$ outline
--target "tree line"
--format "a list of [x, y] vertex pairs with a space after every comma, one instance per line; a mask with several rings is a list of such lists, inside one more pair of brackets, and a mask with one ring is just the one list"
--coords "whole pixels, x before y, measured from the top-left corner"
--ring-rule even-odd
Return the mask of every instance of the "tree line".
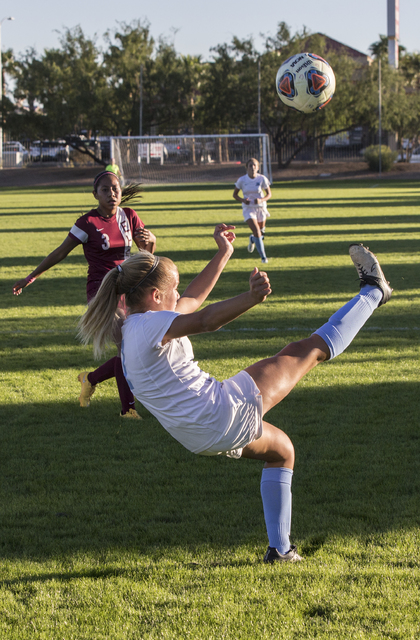
[[[400, 141], [407, 138], [416, 143], [420, 132], [420, 53], [411, 54], [400, 48], [400, 69], [391, 69], [387, 62], [387, 37], [382, 35], [370, 48], [374, 62], [364, 64], [339, 52], [329, 51], [327, 39], [320, 34], [311, 35], [306, 29], [293, 34], [284, 22], [279, 23], [275, 36], [266, 36], [261, 52], [257, 50], [252, 38], [244, 39], [233, 37], [231, 42], [215, 46], [206, 62], [200, 56], [180, 55], [172, 43], [165, 39], [153, 40], [148, 22], [122, 23], [104, 35], [105, 46], [100, 47], [95, 39], [87, 38], [80, 26], [61, 32], [58, 46], [38, 54], [33, 48], [17, 56], [10, 49], [3, 53], [3, 87], [6, 77], [13, 79], [11, 92], [3, 91], [2, 114], [3, 126], [14, 139], [48, 139], [65, 138], [73, 141], [83, 134], [88, 138], [111, 135], [139, 135], [141, 126], [143, 135], [204, 134], [256, 132], [258, 124], [258, 86], [260, 86], [260, 123], [262, 131], [270, 134], [276, 149], [280, 165], [287, 164], [311, 138], [321, 154], [326, 136], [358, 127], [376, 131], [378, 127], [378, 73], [381, 60], [382, 94], [382, 128], [397, 134]], [[337, 83], [336, 94], [327, 108], [314, 114], [300, 114], [284, 106], [276, 95], [275, 82], [277, 70], [283, 60], [304, 50], [310, 50], [328, 59], [335, 72]], [[293, 150], [285, 155], [286, 141], [295, 140]]]

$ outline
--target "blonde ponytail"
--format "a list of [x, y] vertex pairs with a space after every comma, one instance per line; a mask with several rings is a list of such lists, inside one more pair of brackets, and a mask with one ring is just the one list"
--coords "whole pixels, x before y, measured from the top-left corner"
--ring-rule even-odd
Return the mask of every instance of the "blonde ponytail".
[[139, 312], [146, 292], [150, 288], [165, 291], [171, 284], [170, 272], [177, 268], [169, 258], [156, 256], [146, 251], [139, 251], [106, 275], [95, 297], [90, 303], [87, 310], [78, 323], [78, 337], [84, 345], [92, 341], [94, 354], [96, 358], [100, 357], [109, 343], [114, 339], [116, 323], [121, 319], [117, 314], [118, 306], [121, 296], [125, 295], [126, 304], [129, 310], [134, 308]]
[[99, 358], [102, 354], [108, 344], [112, 341], [113, 331], [118, 318], [116, 313], [121, 295], [117, 294], [117, 286], [118, 273], [117, 269], [113, 269], [104, 278], [96, 295], [90, 303], [87, 310], [78, 323], [78, 336], [83, 344], [93, 343], [94, 358]]

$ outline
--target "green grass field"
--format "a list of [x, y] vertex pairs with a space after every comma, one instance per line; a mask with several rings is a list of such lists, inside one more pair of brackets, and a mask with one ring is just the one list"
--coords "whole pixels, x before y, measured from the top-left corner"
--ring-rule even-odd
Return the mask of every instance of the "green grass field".
[[[312, 371], [266, 419], [288, 432], [296, 448], [292, 536], [305, 560], [297, 565], [268, 566], [261, 563], [267, 544], [259, 487], [262, 463], [194, 456], [177, 444], [140, 405], [143, 422], [121, 420], [115, 381], [101, 384], [87, 410], [79, 408], [77, 373], [95, 367], [91, 349], [77, 344], [74, 327], [85, 306], [86, 265], [80, 248], [17, 297], [11, 296], [12, 283], [25, 276], [63, 240], [76, 218], [94, 204], [88, 189], [4, 189], [1, 200], [1, 266], [0, 627], [1, 640], [263, 639], [418, 639], [420, 635], [420, 445], [419, 414], [420, 209], [418, 182], [284, 182], [274, 185], [266, 242], [273, 293], [267, 301], [219, 332], [193, 338], [195, 353], [203, 369], [221, 379], [311, 333], [358, 290], [358, 278], [347, 253], [349, 242], [362, 241], [376, 252], [395, 291], [390, 303], [378, 310], [343, 356]], [[245, 290], [257, 256], [247, 254], [247, 231], [230, 185], [148, 188], [137, 211], [158, 239], [157, 253], [170, 256], [179, 266], [182, 289], [214, 254], [213, 227], [220, 221], [238, 224], [235, 253], [208, 301], [219, 300]]]

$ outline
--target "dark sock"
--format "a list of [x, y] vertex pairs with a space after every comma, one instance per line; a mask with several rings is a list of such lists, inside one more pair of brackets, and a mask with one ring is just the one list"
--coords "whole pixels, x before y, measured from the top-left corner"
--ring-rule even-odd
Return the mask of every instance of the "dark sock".
[[121, 412], [123, 414], [127, 413], [130, 408], [135, 409], [135, 399], [130, 389], [123, 372], [122, 365], [120, 357], [115, 357], [115, 375], [122, 407]]
[[95, 370], [89, 373], [87, 377], [89, 382], [93, 385], [100, 383], [115, 376], [115, 360], [117, 359], [117, 355], [106, 362]]

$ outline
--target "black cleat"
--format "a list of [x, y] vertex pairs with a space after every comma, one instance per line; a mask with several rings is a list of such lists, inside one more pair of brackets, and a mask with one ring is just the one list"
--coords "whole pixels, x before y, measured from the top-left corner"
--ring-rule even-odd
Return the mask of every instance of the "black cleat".
[[391, 297], [393, 289], [391, 288], [389, 283], [386, 279], [376, 256], [370, 251], [368, 247], [364, 247], [363, 244], [355, 244], [349, 245], [349, 253], [358, 273], [360, 280], [360, 288], [366, 284], [378, 287], [382, 291], [383, 295], [382, 299], [378, 307], [388, 302]]
[[264, 557], [264, 562], [272, 564], [275, 562], [297, 562], [302, 560], [302, 558], [297, 552], [297, 546], [291, 546], [290, 550], [286, 554], [282, 554], [274, 547], [268, 547], [267, 551]]

